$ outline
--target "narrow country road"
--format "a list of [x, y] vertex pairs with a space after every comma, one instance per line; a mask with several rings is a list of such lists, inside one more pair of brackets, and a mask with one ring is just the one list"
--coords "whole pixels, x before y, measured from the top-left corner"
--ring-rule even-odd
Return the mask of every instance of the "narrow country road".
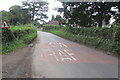
[[76, 43], [62, 38], [57, 36], [50, 33], [38, 31], [38, 35], [37, 39], [33, 42], [34, 46], [32, 47], [30, 47], [28, 46], [19, 50], [16, 50], [15, 52], [5, 56], [3, 56], [3, 78], [23, 78], [27, 77], [36, 78], [118, 78], [118, 59], [109, 55], [105, 54], [105, 53], [92, 48], [87, 47], [81, 44]]

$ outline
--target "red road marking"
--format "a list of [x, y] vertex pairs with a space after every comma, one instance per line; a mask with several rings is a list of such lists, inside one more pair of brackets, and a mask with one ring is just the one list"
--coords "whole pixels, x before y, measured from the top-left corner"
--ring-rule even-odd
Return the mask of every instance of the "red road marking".
[[[65, 43], [63, 44], [67, 46], [68, 47], [63, 46], [65, 47], [62, 46], [64, 45], [60, 46], [63, 43], [59, 43], [55, 44], [54, 42], [54, 46], [50, 46], [53, 44], [51, 43], [47, 43], [49, 44], [43, 44], [41, 48], [43, 48], [47, 51], [44, 52], [45, 55], [44, 56], [53, 64], [63, 64], [67, 63], [65, 64], [70, 63], [68, 64], [72, 63], [70, 64], [79, 63], [95, 63], [106, 64], [110, 63], [108, 64], [118, 64], [118, 61], [116, 59], [112, 59], [103, 55], [104, 54], [94, 53], [94, 50], [93, 52], [88, 50], [87, 52], [84, 47], [80, 46], [77, 45], [72, 43], [73, 45], [74, 46], [69, 46], [72, 44], [65, 44]], [[73, 48], [78, 48], [78, 50], [74, 50], [74, 49], [72, 51], [72, 47]]]

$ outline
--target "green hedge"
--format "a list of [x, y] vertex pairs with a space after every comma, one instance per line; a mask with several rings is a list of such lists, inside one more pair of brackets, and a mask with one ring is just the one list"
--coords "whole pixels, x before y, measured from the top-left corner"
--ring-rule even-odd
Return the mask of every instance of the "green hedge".
[[18, 26], [14, 26], [16, 27], [12, 27], [9, 29], [3, 29], [2, 32], [2, 54], [5, 54], [17, 48], [24, 46], [26, 44], [31, 42], [37, 35], [37, 29], [36, 31], [35, 27], [30, 27], [22, 26], [24, 27]]
[[81, 42], [85, 44], [93, 46], [93, 47], [101, 49], [109, 52], [118, 53], [120, 52], [120, 42], [115, 41], [111, 39], [105, 39], [97, 37], [86, 36], [82, 35], [77, 35], [76, 37], [76, 41], [79, 42]]
[[44, 25], [43, 28], [43, 30], [47, 31], [52, 30], [61, 30], [67, 32], [69, 32], [76, 35], [81, 35], [93, 37], [96, 37], [104, 39], [109, 39], [114, 40], [120, 42], [120, 35], [119, 37], [120, 33], [120, 27], [110, 28], [74, 28], [64, 27], [56, 25]]
[[48, 30], [47, 31], [55, 34], [66, 38], [73, 41], [86, 44], [94, 47], [97, 48], [110, 52], [120, 54], [120, 30], [119, 26], [118, 28], [73, 28], [69, 29], [68, 27], [63, 27], [65, 28], [62, 28], [59, 30], [54, 29]]
[[76, 29], [78, 28], [73, 28], [71, 32], [74, 34], [77, 34], [86, 36], [97, 37], [105, 39], [111, 39], [116, 41], [120, 41], [120, 35], [119, 37], [120, 33], [120, 28], [84, 28]]

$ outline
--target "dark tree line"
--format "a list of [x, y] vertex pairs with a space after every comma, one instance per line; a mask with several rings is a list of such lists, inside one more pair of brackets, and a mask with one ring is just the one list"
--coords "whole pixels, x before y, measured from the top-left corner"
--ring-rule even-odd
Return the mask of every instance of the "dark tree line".
[[63, 8], [59, 8], [58, 10], [59, 12], [63, 12], [64, 14], [64, 16], [69, 24], [75, 26], [81, 26], [88, 27], [92, 26], [96, 25], [94, 26], [99, 25], [97, 26], [102, 27], [104, 21], [105, 26], [106, 25], [110, 23], [110, 21], [111, 17], [115, 18], [119, 23], [120, 6], [120, 2], [63, 2]]

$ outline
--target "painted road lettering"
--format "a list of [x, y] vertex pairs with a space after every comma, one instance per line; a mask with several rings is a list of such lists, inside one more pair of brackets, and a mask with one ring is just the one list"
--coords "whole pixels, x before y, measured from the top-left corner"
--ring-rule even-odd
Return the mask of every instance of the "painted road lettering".
[[49, 53], [49, 57], [50, 56], [56, 57], [54, 58], [58, 61], [63, 61], [61, 62], [66, 61], [77, 61], [77, 59], [73, 56], [76, 54], [72, 53], [72, 50], [67, 48], [69, 47], [66, 45], [66, 44], [58, 42], [51, 42], [48, 44], [54, 48], [56, 47], [60, 47], [62, 48], [55, 51], [51, 50], [53, 51], [49, 51], [52, 53]]
[[59, 54], [61, 58], [61, 61], [68, 60], [70, 60], [71, 62], [72, 59], [62, 51], [60, 50], [58, 50]]
[[58, 62], [59, 60], [57, 56], [56, 56], [54, 51], [52, 51], [53, 54], [51, 55], [55, 55], [54, 56]]
[[[74, 58], [74, 53], [67, 52], [69, 51], [65, 49], [64, 48], [64, 52], [66, 52], [73, 60], [77, 61], [75, 57]], [[70, 50], [70, 49], [69, 48], [69, 50]]]
[[63, 43], [57, 42], [50, 42], [49, 45], [51, 45], [53, 47], [66, 47], [68, 46]]

